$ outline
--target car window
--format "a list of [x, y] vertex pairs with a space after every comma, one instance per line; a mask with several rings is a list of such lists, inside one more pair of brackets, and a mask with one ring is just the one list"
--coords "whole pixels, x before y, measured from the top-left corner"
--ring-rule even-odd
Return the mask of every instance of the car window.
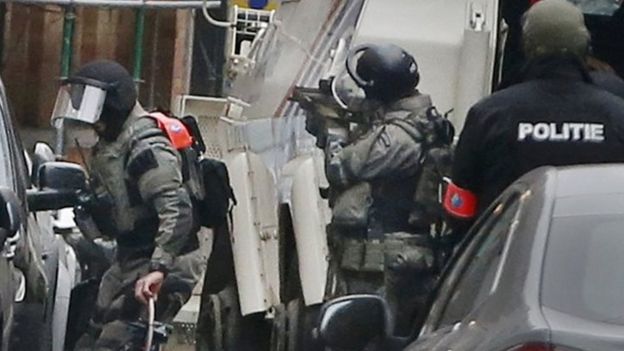
[[453, 324], [461, 320], [476, 307], [481, 304], [488, 295], [495, 279], [498, 267], [508, 238], [522, 203], [520, 193], [515, 193], [498, 205], [494, 207], [488, 216], [475, 231], [473, 238], [458, 258], [456, 264], [449, 273], [441, 289], [447, 289], [446, 296], [442, 298], [436, 325], [436, 329]]
[[557, 217], [553, 219], [549, 235], [546, 252], [544, 270], [542, 277], [542, 299], [544, 306], [580, 318], [607, 324], [624, 325], [624, 305], [621, 300], [624, 295], [624, 270], [618, 268], [624, 267], [624, 242], [622, 238], [624, 225], [624, 213], [604, 215], [581, 215]]
[[588, 15], [593, 15], [610, 16], [617, 11], [620, 6], [617, 1], [611, 0], [567, 0], [580, 8], [582, 12]]

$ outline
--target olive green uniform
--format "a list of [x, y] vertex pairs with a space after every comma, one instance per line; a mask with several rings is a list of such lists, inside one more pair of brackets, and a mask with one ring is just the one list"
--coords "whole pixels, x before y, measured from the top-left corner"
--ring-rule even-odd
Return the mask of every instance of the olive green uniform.
[[[146, 113], [137, 105], [124, 125], [118, 138], [113, 143], [101, 139], [95, 147], [90, 169], [92, 182], [99, 201], [92, 206], [91, 214], [101, 233], [116, 240], [117, 244], [116, 260], [102, 278], [89, 335], [84, 336], [78, 344], [77, 350], [119, 350], [123, 345], [127, 345], [133, 337], [127, 322], [136, 322], [143, 311], [143, 306], [134, 298], [134, 286], [136, 281], [153, 269], [164, 270], [167, 274], [156, 303], [157, 321], [170, 322], [181, 307], [189, 298], [208, 260], [199, 253], [197, 235], [198, 226], [194, 224], [192, 201], [183, 185], [180, 156], [152, 119], [145, 117]], [[98, 338], [93, 347], [93, 338]]]
[[[339, 194], [331, 201], [333, 216], [328, 232], [331, 252], [328, 297], [352, 293], [384, 293], [395, 315], [401, 310], [405, 316], [397, 315], [398, 323], [406, 324], [422, 307], [432, 281], [433, 254], [430, 242], [430, 221], [410, 221], [416, 206], [415, 196], [425, 157], [428, 150], [425, 146], [428, 137], [426, 128], [420, 128], [429, 124], [425, 117], [432, 107], [429, 96], [416, 93], [376, 110], [375, 124], [365, 135], [349, 144], [330, 135], [328, 139], [326, 173], [331, 186]], [[405, 302], [415, 298], [417, 303]]]

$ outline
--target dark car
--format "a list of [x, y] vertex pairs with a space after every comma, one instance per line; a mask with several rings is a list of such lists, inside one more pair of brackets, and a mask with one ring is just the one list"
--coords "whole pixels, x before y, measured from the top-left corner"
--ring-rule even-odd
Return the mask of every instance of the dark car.
[[61, 162], [54, 162], [44, 155], [35, 154], [33, 163], [27, 157], [12, 123], [9, 106], [3, 85], [0, 80], [0, 170], [0, 330], [0, 350], [59, 350], [63, 349], [61, 337], [56, 337], [55, 325], [64, 320], [59, 314], [68, 314], [60, 308], [58, 291], [65, 289], [61, 267], [66, 261], [66, 246], [63, 240], [54, 235], [50, 211], [69, 206], [76, 202], [77, 192], [85, 187], [85, 172], [77, 165]]
[[389, 336], [391, 322], [382, 299], [374, 296], [347, 297], [330, 302], [324, 307], [318, 329], [321, 338], [335, 350], [368, 350], [448, 351], [583, 351], [624, 351], [624, 164], [562, 168], [542, 168], [525, 175], [506, 190], [472, 228], [443, 275], [428, 316], [417, 337], [401, 339]]

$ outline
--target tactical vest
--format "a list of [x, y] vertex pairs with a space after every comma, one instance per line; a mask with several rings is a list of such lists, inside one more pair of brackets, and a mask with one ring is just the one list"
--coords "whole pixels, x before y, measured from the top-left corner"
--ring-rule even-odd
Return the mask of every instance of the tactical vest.
[[91, 164], [92, 177], [91, 182], [97, 200], [96, 205], [99, 210], [92, 216], [102, 234], [115, 239], [120, 235], [132, 232], [138, 224], [147, 222], [155, 216], [146, 206], [136, 202], [136, 196], [132, 190], [134, 181], [127, 172], [126, 167], [127, 159], [131, 150], [132, 141], [142, 137], [146, 133], [154, 133], [154, 127], [153, 122], [140, 118], [131, 117], [126, 123], [131, 123], [123, 131], [116, 140], [112, 142], [100, 141], [97, 146]]
[[[181, 119], [167, 116], [160, 112], [157, 112], [128, 121], [131, 125], [122, 132], [116, 141], [101, 145], [92, 162], [95, 172], [93, 182], [95, 194], [101, 203], [98, 207], [105, 208], [94, 218], [101, 233], [112, 238], [126, 233], [130, 233], [140, 226], [142, 230], [146, 230], [145, 226], [157, 219], [156, 215], [143, 205], [136, 188], [135, 180], [128, 174], [127, 167], [128, 157], [140, 140], [164, 134], [177, 152], [180, 160], [183, 185], [193, 201], [194, 210], [199, 224], [206, 227], [215, 227], [224, 223], [236, 202], [233, 190], [230, 185], [227, 167], [219, 160], [200, 157], [206, 148], [195, 120], [191, 116]], [[157, 123], [158, 129], [155, 130], [153, 121]]]
[[403, 130], [422, 146], [422, 154], [419, 162], [421, 166], [416, 176], [416, 188], [413, 199], [413, 207], [410, 213], [409, 224], [415, 227], [429, 227], [442, 221], [444, 212], [442, 207], [442, 203], [446, 179], [450, 177], [452, 162], [452, 142], [454, 135], [453, 125], [444, 117], [439, 114], [435, 108], [431, 107], [422, 115], [400, 119], [394, 119], [389, 121]]
[[183, 182], [193, 202], [195, 212], [200, 225], [207, 227], [214, 228], [224, 224], [229, 214], [231, 220], [231, 212], [236, 203], [236, 198], [230, 183], [227, 166], [219, 160], [201, 156], [207, 150], [196, 121], [193, 117], [189, 116], [179, 119], [159, 112], [155, 112], [148, 115], [157, 121], [159, 127], [168, 138], [181, 155]]

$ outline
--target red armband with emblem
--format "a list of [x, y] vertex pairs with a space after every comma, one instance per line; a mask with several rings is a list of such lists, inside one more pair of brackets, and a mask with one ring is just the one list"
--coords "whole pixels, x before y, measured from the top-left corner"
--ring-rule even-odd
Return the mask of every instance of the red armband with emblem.
[[468, 190], [459, 187], [453, 183], [449, 183], [445, 195], [443, 204], [446, 211], [453, 216], [463, 219], [471, 219], [476, 215], [478, 199], [476, 195]]
[[154, 112], [149, 114], [149, 116], [156, 120], [160, 129], [164, 132], [175, 148], [179, 150], [191, 147], [193, 143], [193, 139], [183, 122], [178, 119], [169, 117], [159, 112]]

